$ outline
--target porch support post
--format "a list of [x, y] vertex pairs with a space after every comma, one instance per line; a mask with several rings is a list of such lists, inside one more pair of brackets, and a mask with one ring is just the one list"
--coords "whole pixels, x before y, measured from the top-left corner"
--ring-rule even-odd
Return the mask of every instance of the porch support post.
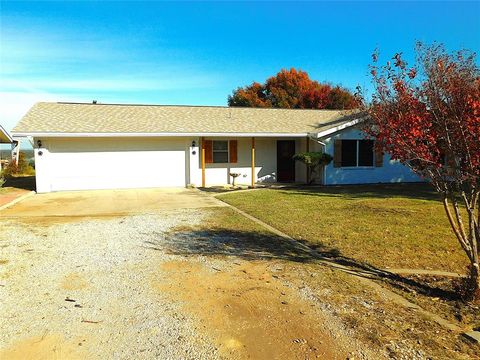
[[255, 139], [256, 138], [252, 137], [251, 142], [251, 187], [254, 188], [255, 186]]
[[11, 145], [11, 161], [18, 165], [19, 158], [20, 152], [20, 140], [14, 140]]
[[[308, 185], [310, 182], [310, 175], [309, 170], [307, 165], [306, 168], [306, 181]], [[306, 138], [306, 152], [309, 152], [310, 150], [310, 143], [308, 135]]]
[[201, 160], [202, 178], [202, 187], [205, 187], [205, 150], [204, 141], [204, 137], [202, 137], [201, 140]]

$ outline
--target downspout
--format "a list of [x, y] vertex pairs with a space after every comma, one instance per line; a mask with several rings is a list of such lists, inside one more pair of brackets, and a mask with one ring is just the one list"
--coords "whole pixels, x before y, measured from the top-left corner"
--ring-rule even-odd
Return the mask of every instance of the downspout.
[[[316, 142], [322, 146], [322, 153], [326, 153], [326, 144], [318, 139], [316, 136], [315, 138], [313, 134], [309, 134], [308, 137], [312, 140]], [[326, 165], [325, 167], [324, 165], [322, 175], [323, 173], [322, 185], [325, 185], [326, 183]]]

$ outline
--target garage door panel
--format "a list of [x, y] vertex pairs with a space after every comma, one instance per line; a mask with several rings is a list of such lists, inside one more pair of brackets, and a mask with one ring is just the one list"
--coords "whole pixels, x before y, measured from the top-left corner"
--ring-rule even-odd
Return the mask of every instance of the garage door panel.
[[[186, 173], [185, 162], [186, 152], [183, 144], [173, 142], [157, 143], [157, 150], [134, 150], [98, 151], [103, 146], [91, 143], [86, 152], [86, 144], [79, 142], [75, 147], [74, 151], [65, 151], [64, 147], [56, 144], [48, 155], [50, 183], [51, 191], [131, 188], [154, 187], [165, 187], [186, 186]], [[135, 147], [134, 143], [123, 144], [127, 148], [153, 147], [150, 144], [139, 144]], [[110, 142], [107, 147], [115, 146]]]

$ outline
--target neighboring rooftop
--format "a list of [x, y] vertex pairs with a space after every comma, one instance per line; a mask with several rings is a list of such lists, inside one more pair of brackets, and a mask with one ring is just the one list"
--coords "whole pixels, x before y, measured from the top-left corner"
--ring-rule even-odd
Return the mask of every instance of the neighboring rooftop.
[[156, 105], [93, 104], [89, 103], [54, 103], [40, 102], [33, 106], [12, 131], [16, 135], [42, 133], [182, 133], [255, 133], [303, 134], [319, 132], [346, 122], [358, 117], [359, 111], [284, 109], [244, 108], [233, 107]]
[[13, 140], [9, 133], [0, 125], [0, 144], [9, 144], [13, 142]]

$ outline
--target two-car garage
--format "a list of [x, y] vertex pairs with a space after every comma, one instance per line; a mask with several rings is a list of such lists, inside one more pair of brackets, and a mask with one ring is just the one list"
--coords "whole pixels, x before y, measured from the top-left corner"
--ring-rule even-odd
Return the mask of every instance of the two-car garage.
[[45, 138], [34, 138], [35, 145], [35, 159], [37, 174], [37, 192], [44, 192], [70, 190], [113, 189], [130, 188], [165, 187], [186, 186], [186, 155], [188, 147], [187, 140], [183, 138], [129, 137], [93, 137]]

